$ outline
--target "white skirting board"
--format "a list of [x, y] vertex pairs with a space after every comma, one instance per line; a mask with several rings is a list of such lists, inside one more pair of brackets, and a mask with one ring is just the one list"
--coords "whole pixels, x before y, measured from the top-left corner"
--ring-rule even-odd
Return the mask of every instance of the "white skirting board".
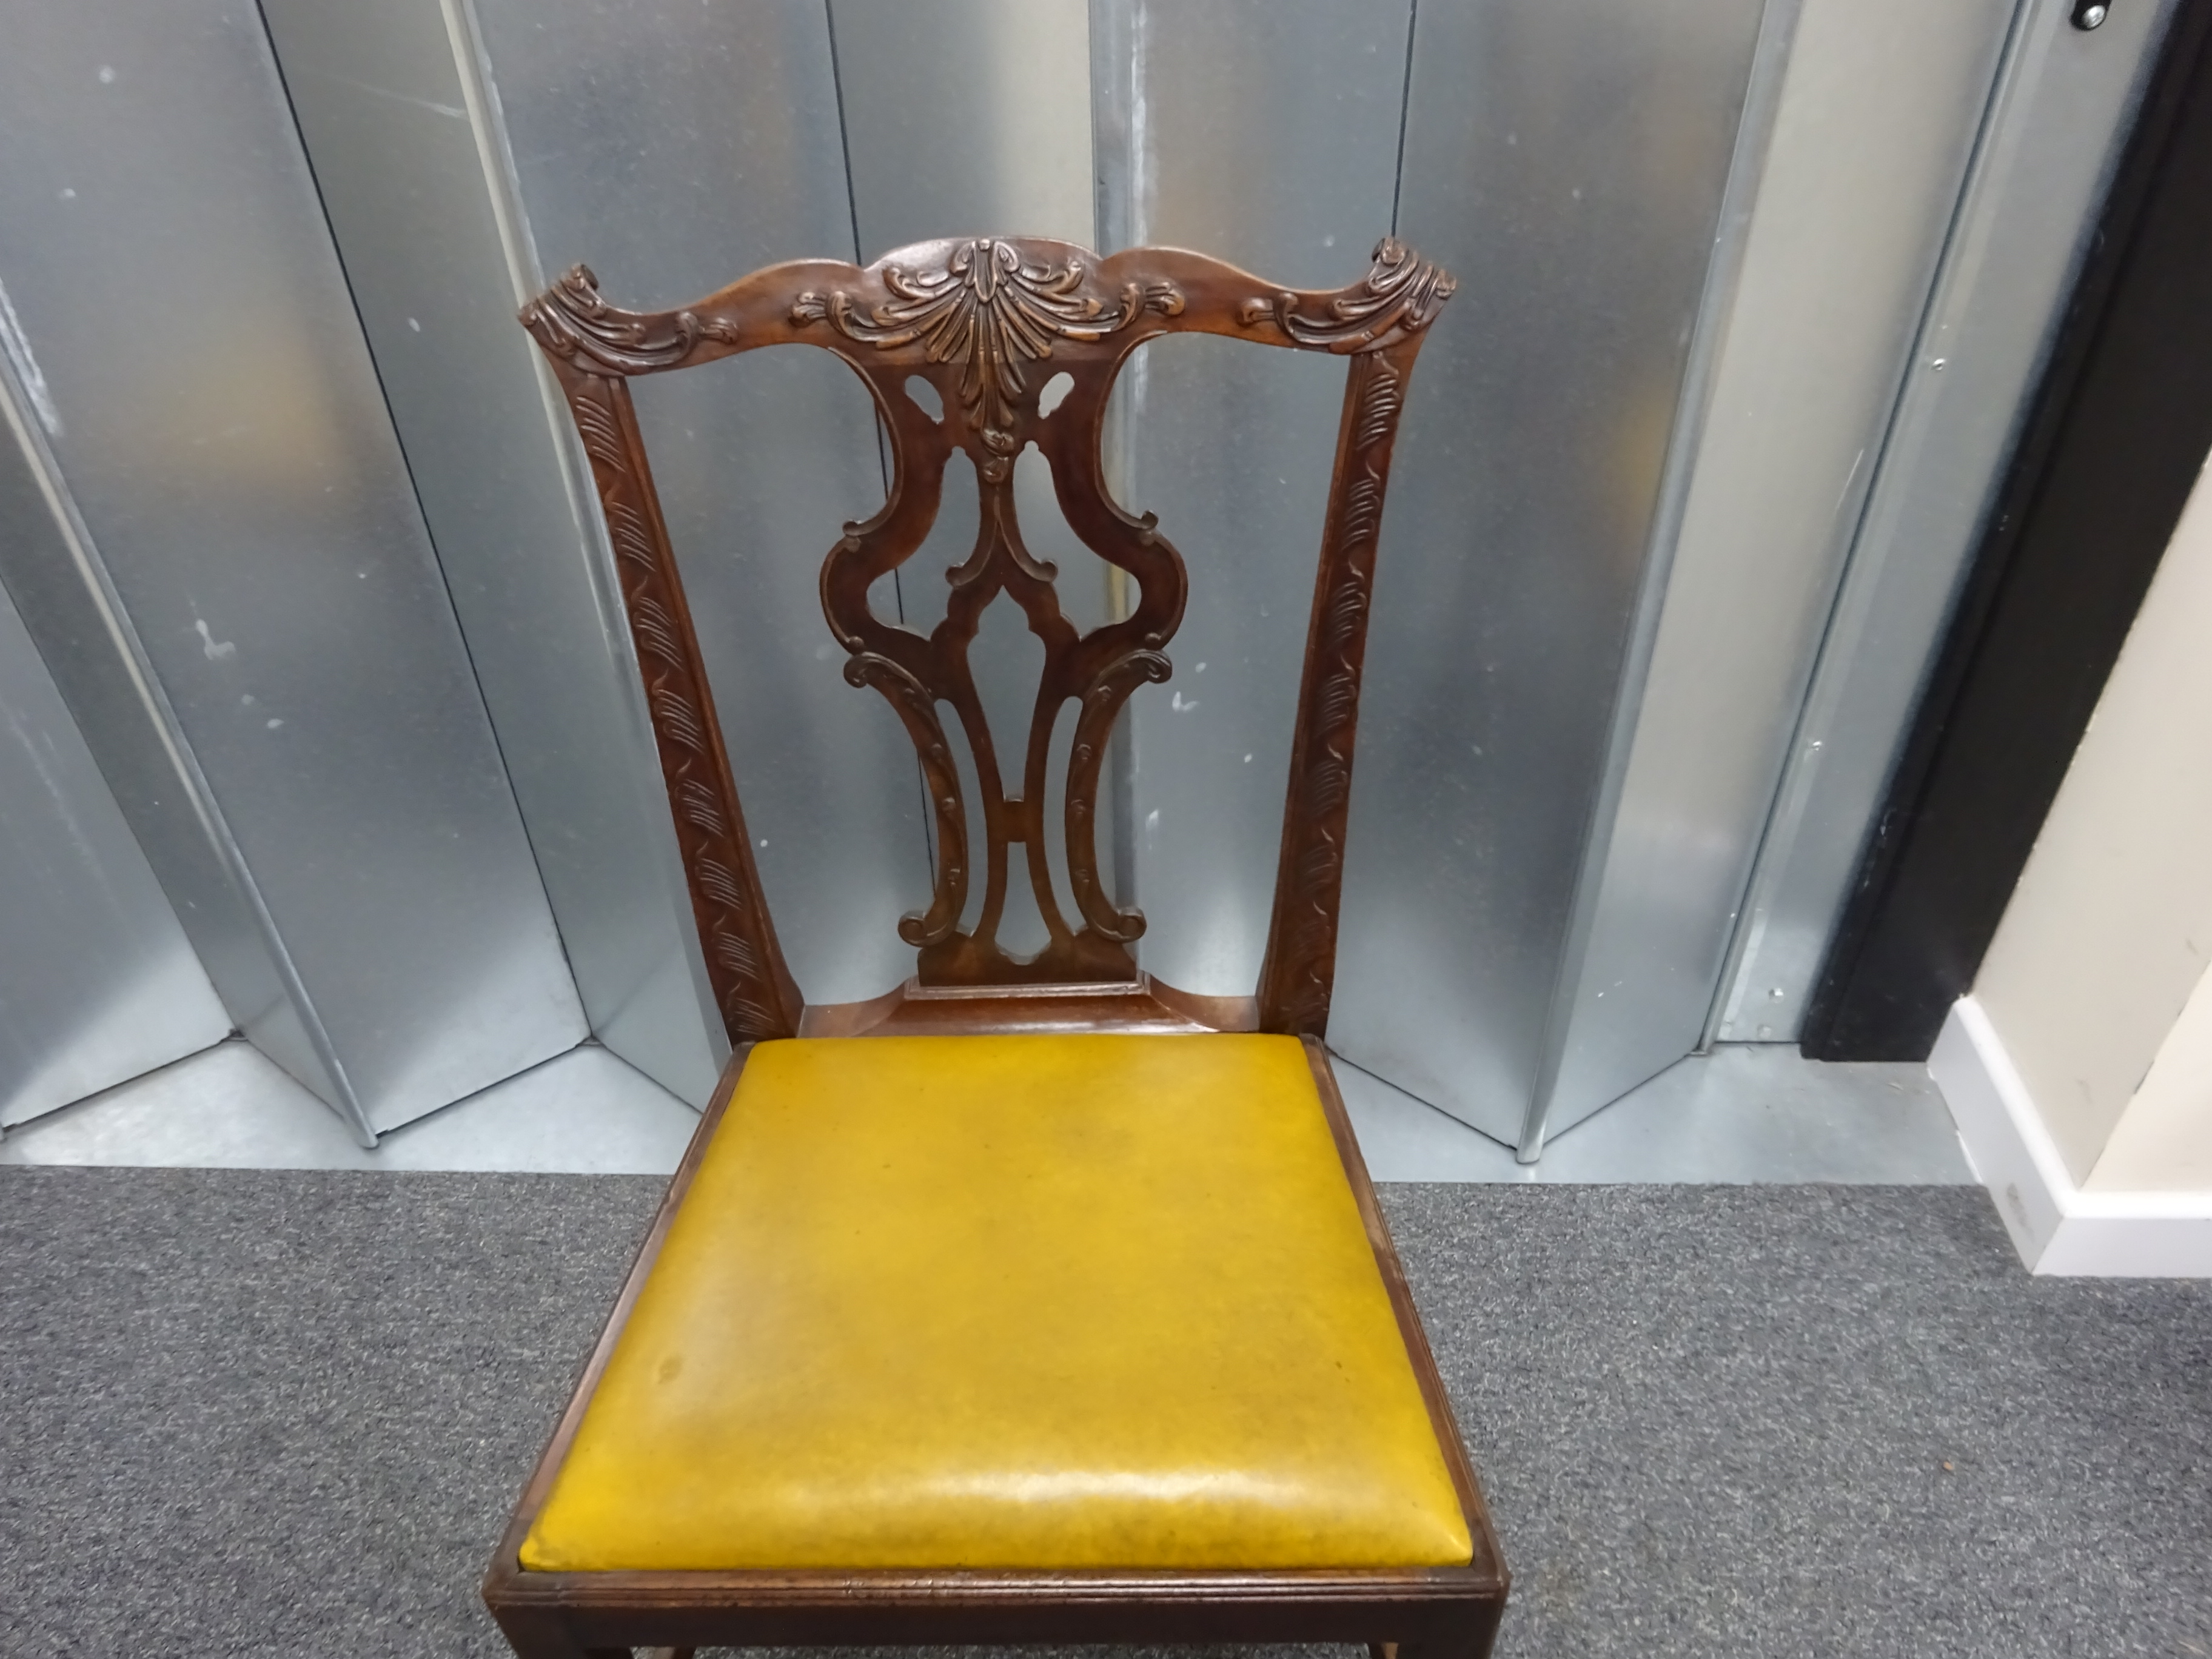
[[1994, 1027], [1972, 996], [1954, 1003], [1928, 1062], [1979, 1178], [1990, 1192], [2022, 1259], [2036, 1274], [2137, 1277], [2212, 1277], [2212, 1192], [2087, 1192], [2075, 1183]]

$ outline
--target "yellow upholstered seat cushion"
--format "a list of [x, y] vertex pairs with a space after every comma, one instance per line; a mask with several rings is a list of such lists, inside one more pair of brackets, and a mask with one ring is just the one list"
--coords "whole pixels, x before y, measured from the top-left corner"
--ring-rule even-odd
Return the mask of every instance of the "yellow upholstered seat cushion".
[[1467, 1563], [1473, 1542], [1300, 1043], [1288, 1037], [1224, 1035], [901, 1037], [768, 1042], [753, 1050], [520, 1554], [526, 1569], [1348, 1567]]

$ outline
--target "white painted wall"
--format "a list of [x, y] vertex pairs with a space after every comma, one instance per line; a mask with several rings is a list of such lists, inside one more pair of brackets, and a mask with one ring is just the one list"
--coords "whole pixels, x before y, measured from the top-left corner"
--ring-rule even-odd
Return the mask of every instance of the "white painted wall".
[[2026, 1259], [2040, 1272], [2212, 1273], [2212, 469], [2200, 477], [1967, 1000], [1962, 1000], [1930, 1060], [1978, 1167]]
[[2212, 490], [2201, 477], [1977, 978], [1974, 992], [2038, 1105], [2074, 1180], [2086, 1182], [2201, 980], [2212, 945]]
[[2200, 977], [2173, 1030], [2167, 1036], [2142, 1083], [2123, 1113], [2085, 1185], [2092, 1191], [2212, 1191], [2212, 972]]

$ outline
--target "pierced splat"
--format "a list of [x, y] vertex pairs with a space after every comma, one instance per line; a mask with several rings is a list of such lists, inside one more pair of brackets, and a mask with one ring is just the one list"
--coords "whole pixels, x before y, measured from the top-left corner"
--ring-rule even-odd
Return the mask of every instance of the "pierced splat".
[[[902, 936], [919, 947], [918, 979], [936, 986], [1134, 981], [1142, 915], [1109, 902], [1098, 873], [1095, 817], [1105, 733], [1135, 687], [1171, 672], [1163, 651], [1183, 615], [1188, 581], [1182, 559], [1153, 527], [1109, 502], [1099, 472], [1097, 434], [1119, 357], [1056, 358], [1055, 346], [1095, 345], [1150, 313], [1172, 319], [1183, 307], [1172, 283], [1135, 284], [1107, 300], [1086, 292], [1083, 261], [1030, 262], [1009, 242], [984, 240], [955, 244], [942, 269], [913, 270], [887, 260], [882, 279], [890, 298], [868, 306], [845, 288], [802, 293], [792, 308], [796, 323], [823, 322], [865, 352], [840, 348], [875, 393], [891, 436], [894, 479], [884, 509], [867, 523], [850, 526], [823, 565], [823, 599], [831, 628], [848, 652], [848, 678], [890, 696], [921, 753], [938, 818], [939, 866], [931, 908], [901, 923]], [[1079, 633], [1060, 606], [1054, 566], [1033, 556], [1023, 538], [1013, 489], [1014, 461], [1032, 441], [1047, 461], [1069, 525], [1094, 550], [1132, 575], [1138, 599], [1130, 617]], [[873, 614], [866, 601], [868, 585], [914, 555], [934, 520], [948, 459], [957, 447], [973, 459], [980, 497], [977, 540], [966, 559], [947, 574], [952, 589], [944, 620], [927, 637]], [[1018, 755], [1000, 756], [976, 688], [969, 655], [985, 609], [1002, 595], [1018, 607], [1045, 653], [1026, 743]], [[1009, 881], [1026, 880], [1048, 935], [1042, 951], [1026, 961], [1008, 954], [997, 939]], [[981, 799], [965, 811], [937, 710], [950, 708], [973, 754]], [[1079, 704], [1064, 800], [1048, 799], [1049, 743], [1065, 703]], [[1062, 834], [1077, 915], [1066, 917], [1054, 890], [1046, 838]], [[943, 418], [935, 420], [907, 391], [917, 372], [940, 392]], [[1039, 413], [1040, 393], [1057, 372], [1073, 383], [1049, 416]], [[983, 880], [982, 909], [971, 930], [958, 929], [971, 880]]]
[[[1255, 1011], [1200, 1019], [1317, 1035], [1328, 1016], [1360, 667], [1383, 490], [1405, 386], [1425, 331], [1453, 291], [1449, 276], [1388, 240], [1363, 283], [1331, 295], [1281, 290], [1200, 254], [1136, 248], [1103, 260], [1073, 245], [1030, 239], [969, 238], [903, 248], [865, 269], [819, 260], [769, 268], [683, 312], [635, 314], [608, 307], [581, 266], [525, 310], [524, 320], [550, 356], [586, 439], [624, 578], [641, 660], [684, 658], [688, 673], [665, 672], [651, 702], [709, 962], [749, 964], [751, 979], [716, 983], [736, 1038], [796, 1030], [796, 1002], [764, 913], [726, 764], [714, 773], [714, 813], [701, 807], [700, 734], [712, 732], [712, 712], [623, 380], [777, 343], [814, 343], [838, 353], [870, 387], [890, 435], [894, 479], [881, 512], [846, 527], [822, 567], [823, 605], [853, 684], [883, 694], [916, 745], [937, 821], [939, 855], [930, 905], [901, 921], [924, 988], [1086, 987], [1094, 997], [1143, 985], [1133, 949], [1145, 918], [1111, 902], [1099, 877], [1095, 819], [1107, 736], [1132, 693], [1172, 673], [1166, 652], [1185, 611], [1187, 568], [1150, 514], [1133, 516], [1107, 493], [1100, 449], [1105, 406], [1121, 364], [1139, 344], [1165, 331], [1199, 331], [1352, 357], [1300, 703], [1271, 933]], [[1025, 545], [1015, 505], [1015, 461], [1032, 442], [1049, 465], [1057, 504], [1077, 538], [1131, 578], [1131, 614], [1083, 632], [1060, 610], [1054, 568]], [[935, 519], [954, 451], [973, 460], [981, 503], [975, 545], [954, 568], [945, 619], [927, 635], [871, 611], [868, 587], [916, 553]], [[986, 608], [1001, 598], [1018, 607], [1045, 655], [1024, 751], [1000, 756], [972, 674], [969, 653]], [[1011, 880], [1027, 880], [1048, 937], [1033, 958], [1014, 957], [997, 939]], [[1064, 791], [1048, 801], [1052, 736], [1067, 703], [1077, 705]], [[945, 722], [949, 709], [973, 757], [979, 799], [965, 800]], [[1065, 914], [1054, 890], [1048, 836], [1062, 836], [1074, 915]], [[696, 853], [684, 832], [688, 800], [695, 822], [738, 826]], [[1064, 374], [1067, 390], [1043, 412], [1040, 395]], [[978, 879], [981, 904], [972, 928], [960, 926]]]

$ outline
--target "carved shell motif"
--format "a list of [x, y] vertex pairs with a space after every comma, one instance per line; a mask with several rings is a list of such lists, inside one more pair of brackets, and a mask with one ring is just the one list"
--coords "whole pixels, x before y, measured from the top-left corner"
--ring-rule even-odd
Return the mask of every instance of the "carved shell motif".
[[930, 362], [960, 362], [959, 397], [970, 424], [989, 437], [1004, 434], [1012, 422], [1012, 405], [1025, 389], [1023, 363], [1050, 357], [1054, 338], [1093, 343], [1127, 326], [1149, 310], [1171, 318], [1183, 310], [1183, 296], [1170, 283], [1127, 283], [1111, 306], [1083, 291], [1087, 270], [1079, 258], [1061, 266], [1025, 264], [1012, 242], [983, 237], [955, 243], [944, 267], [932, 270], [886, 266], [881, 277], [891, 298], [864, 310], [844, 291], [800, 294], [790, 313], [796, 326], [826, 319], [848, 337], [885, 349], [921, 342]]

